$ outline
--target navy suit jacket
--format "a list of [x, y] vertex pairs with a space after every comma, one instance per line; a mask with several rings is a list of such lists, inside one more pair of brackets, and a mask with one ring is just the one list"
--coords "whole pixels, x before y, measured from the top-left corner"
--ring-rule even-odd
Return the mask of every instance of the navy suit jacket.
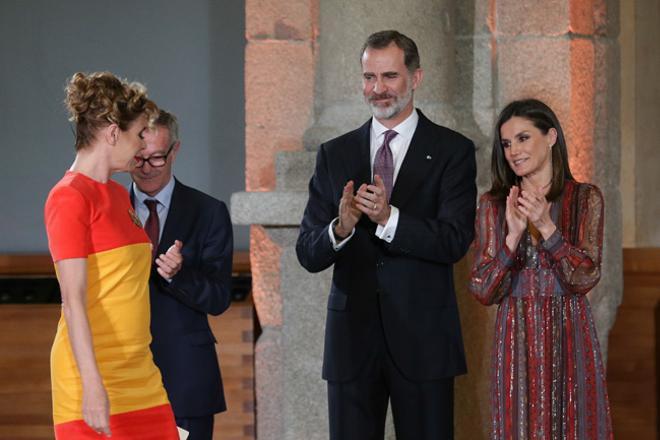
[[231, 278], [233, 247], [232, 227], [226, 205], [206, 194], [175, 181], [171, 202], [157, 253], [164, 253], [177, 239], [183, 241], [182, 254], [184, 259], [182, 267], [169, 284], [153, 269], [150, 280], [152, 351], [155, 363], [159, 368], [176, 418], [201, 417], [226, 410], [222, 381], [215, 348], [216, 341], [210, 329], [207, 314], [219, 315], [229, 307], [231, 295]]
[[347, 381], [356, 378], [382, 332], [395, 365], [409, 380], [424, 381], [455, 376], [467, 372], [453, 281], [452, 265], [464, 256], [473, 238], [476, 197], [476, 168], [474, 143], [458, 133], [432, 123], [419, 111], [419, 122], [393, 188], [390, 203], [399, 209], [400, 215], [394, 239], [390, 244], [375, 236], [376, 224], [363, 214], [356, 227], [355, 234], [341, 250], [335, 252], [328, 234], [328, 226], [337, 215], [343, 186], [352, 179], [356, 188], [371, 181], [370, 148], [371, 119], [358, 129], [323, 144], [319, 149], [315, 171], [309, 186], [309, 200], [305, 210], [296, 249], [300, 263], [310, 272], [317, 272], [334, 265], [331, 291], [328, 299], [323, 368], [324, 380]]

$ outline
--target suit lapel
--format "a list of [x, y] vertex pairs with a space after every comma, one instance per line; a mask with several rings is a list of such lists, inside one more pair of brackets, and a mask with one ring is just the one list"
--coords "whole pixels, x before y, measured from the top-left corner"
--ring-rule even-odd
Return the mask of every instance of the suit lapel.
[[[371, 118], [355, 131], [355, 135], [347, 140], [348, 144], [344, 150], [345, 153], [342, 159], [345, 165], [344, 178], [342, 182], [342, 186], [348, 180], [353, 180], [355, 192], [364, 183], [371, 184], [371, 162], [370, 153], [371, 131]], [[368, 217], [362, 216], [359, 223], [370, 230], [375, 229], [375, 225], [369, 221]], [[337, 196], [337, 203], [341, 195], [341, 191]]]
[[371, 164], [370, 153], [371, 119], [368, 120], [359, 130], [359, 153], [357, 167], [357, 175], [354, 183], [355, 191], [363, 183], [371, 184]]
[[131, 183], [129, 186], [129, 194], [131, 206], [132, 206], [135, 211], [135, 195], [133, 187], [134, 184], [131, 181]]
[[437, 143], [432, 138], [431, 122], [418, 110], [419, 118], [418, 124], [405, 157], [395, 183], [390, 201], [393, 206], [402, 207], [413, 194], [415, 189], [422, 184], [427, 174], [432, 167], [439, 155]]

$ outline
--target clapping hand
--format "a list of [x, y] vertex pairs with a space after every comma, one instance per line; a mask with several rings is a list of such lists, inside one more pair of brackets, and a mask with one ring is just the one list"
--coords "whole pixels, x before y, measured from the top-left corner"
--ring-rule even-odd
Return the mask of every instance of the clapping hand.
[[511, 252], [515, 252], [521, 237], [527, 225], [527, 219], [524, 213], [519, 208], [519, 202], [518, 204], [520, 190], [518, 186], [512, 186], [506, 200], [506, 208], [505, 215], [508, 232], [506, 238], [506, 244]]
[[359, 220], [362, 214], [356, 206], [354, 192], [354, 184], [352, 180], [347, 182], [343, 189], [342, 195], [339, 206], [339, 219], [333, 230], [335, 236], [341, 239], [348, 237]]
[[552, 221], [550, 214], [551, 203], [547, 201], [546, 197], [536, 190], [523, 190], [518, 200], [518, 209], [534, 226], [540, 232], [544, 239], [548, 239], [557, 228]]
[[368, 185], [364, 184], [358, 189], [356, 197], [357, 207], [360, 211], [368, 216], [370, 220], [382, 226], [386, 225], [391, 213], [391, 208], [388, 202], [388, 197], [386, 188], [382, 179], [379, 175], [374, 175], [374, 184]]
[[161, 276], [167, 280], [171, 280], [178, 272], [181, 268], [183, 260], [183, 257], [181, 253], [181, 249], [184, 244], [180, 241], [175, 239], [175, 243], [169, 248], [165, 254], [161, 254], [156, 258], [155, 262], [157, 266], [157, 271]]

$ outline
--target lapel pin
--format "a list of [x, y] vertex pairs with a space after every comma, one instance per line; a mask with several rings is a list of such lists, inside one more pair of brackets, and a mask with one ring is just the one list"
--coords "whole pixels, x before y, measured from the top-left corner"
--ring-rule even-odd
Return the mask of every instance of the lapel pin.
[[431, 160], [432, 158], [432, 156], [428, 155], [426, 156], [426, 160]]
[[140, 228], [144, 228], [143, 227], [138, 217], [133, 209], [134, 208], [129, 208], [128, 211], [130, 217], [134, 224]]

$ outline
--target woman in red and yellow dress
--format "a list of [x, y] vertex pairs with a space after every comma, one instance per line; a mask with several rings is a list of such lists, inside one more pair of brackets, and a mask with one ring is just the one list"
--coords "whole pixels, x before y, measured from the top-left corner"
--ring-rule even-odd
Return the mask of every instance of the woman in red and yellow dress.
[[151, 341], [148, 281], [151, 265], [150, 242], [133, 211], [127, 191], [109, 177], [113, 172], [130, 170], [138, 151], [144, 148], [143, 133], [156, 109], [140, 84], [124, 82], [108, 72], [88, 74], [76, 73], [67, 86], [66, 104], [76, 128], [76, 158], [70, 169], [51, 191], [45, 206], [45, 219], [50, 251], [53, 258], [62, 295], [62, 311], [51, 353], [51, 373], [55, 434], [57, 439], [96, 439], [111, 435], [115, 439], [179, 439], [174, 419], [159, 371], [153, 361], [149, 346]]

